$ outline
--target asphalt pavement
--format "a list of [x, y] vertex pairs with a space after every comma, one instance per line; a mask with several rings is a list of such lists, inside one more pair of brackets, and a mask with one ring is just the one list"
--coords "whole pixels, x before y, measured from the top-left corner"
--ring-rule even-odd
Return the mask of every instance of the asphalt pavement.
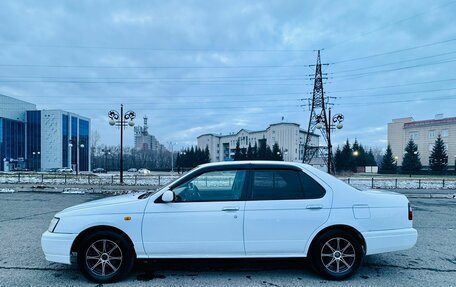
[[[178, 260], [138, 262], [132, 274], [123, 281], [109, 286], [276, 286], [405, 286], [456, 286], [456, 198], [430, 198], [426, 197], [410, 197], [414, 210], [414, 225], [419, 233], [417, 245], [412, 249], [406, 251], [367, 256], [362, 267], [354, 277], [342, 282], [335, 282], [322, 279], [312, 271], [308, 263], [304, 259], [256, 260]], [[75, 266], [52, 263], [45, 260], [40, 247], [40, 237], [43, 231], [47, 229], [49, 222], [55, 213], [69, 206], [103, 197], [104, 195], [25, 192], [0, 193], [0, 286], [98, 286], [84, 278]]]

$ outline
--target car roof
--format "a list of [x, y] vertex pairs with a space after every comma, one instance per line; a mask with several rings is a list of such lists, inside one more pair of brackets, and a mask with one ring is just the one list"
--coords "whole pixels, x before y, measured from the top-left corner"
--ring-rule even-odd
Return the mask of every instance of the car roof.
[[233, 168], [284, 168], [297, 169], [301, 170], [307, 166], [306, 164], [293, 162], [274, 161], [262, 160], [257, 160], [253, 161], [238, 161], [220, 162], [203, 164], [198, 166], [197, 169], [199, 170], [204, 169], [202, 170]]
[[277, 161], [265, 160], [255, 160], [251, 161], [229, 161], [210, 163], [203, 164], [198, 167], [220, 166], [241, 165], [263, 165], [290, 166], [301, 167], [306, 164], [294, 162]]

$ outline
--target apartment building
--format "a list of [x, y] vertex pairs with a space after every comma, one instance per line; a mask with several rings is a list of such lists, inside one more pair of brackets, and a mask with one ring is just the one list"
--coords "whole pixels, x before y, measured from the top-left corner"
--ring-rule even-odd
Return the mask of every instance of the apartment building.
[[429, 159], [433, 146], [438, 135], [440, 134], [447, 148], [448, 160], [448, 164], [452, 166], [455, 164], [456, 156], [456, 117], [452, 117], [444, 118], [442, 114], [437, 114], [434, 119], [422, 120], [417, 121], [410, 117], [393, 119], [391, 123], [388, 123], [388, 142], [392, 149], [393, 155], [398, 157], [398, 165], [401, 166], [405, 147], [410, 139], [413, 139], [417, 146], [423, 166], [429, 166]]

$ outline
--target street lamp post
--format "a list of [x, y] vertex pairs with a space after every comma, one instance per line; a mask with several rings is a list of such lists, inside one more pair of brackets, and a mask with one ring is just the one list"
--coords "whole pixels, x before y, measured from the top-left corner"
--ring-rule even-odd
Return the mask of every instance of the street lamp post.
[[174, 144], [178, 144], [177, 143], [169, 142], [168, 143], [171, 148], [171, 173], [175, 172], [174, 171]]
[[41, 156], [40, 155], [40, 151], [35, 152], [34, 150], [32, 153], [33, 162], [32, 167], [33, 171], [38, 171], [37, 157]]
[[328, 158], [327, 167], [328, 167], [327, 171], [330, 175], [333, 171], [332, 154], [331, 131], [335, 129], [335, 128], [340, 129], [344, 128], [342, 123], [345, 117], [341, 114], [335, 114], [332, 118], [331, 115], [331, 108], [329, 108], [328, 119], [329, 119], [327, 123], [327, 119], [322, 115], [320, 115], [316, 116], [316, 123], [317, 121], [316, 127], [320, 129], [324, 127], [327, 135], [328, 143], [327, 141], [328, 149]]
[[80, 163], [79, 165], [80, 159], [80, 149], [84, 148], [85, 146], [83, 142], [79, 142], [79, 145], [78, 143], [74, 143], [74, 140], [70, 139], [69, 142], [68, 147], [69, 145], [70, 149], [76, 144], [77, 151], [76, 152], [76, 162], [75, 167], [76, 175], [77, 177], [79, 173]]
[[116, 126], [120, 128], [120, 183], [123, 184], [123, 130], [128, 126], [132, 127], [134, 126], [134, 122], [133, 120], [136, 116], [135, 112], [131, 111], [128, 111], [124, 113], [123, 108], [123, 104], [121, 104], [120, 113], [114, 110], [112, 110], [108, 113], [108, 117], [110, 118], [109, 124], [112, 126]]

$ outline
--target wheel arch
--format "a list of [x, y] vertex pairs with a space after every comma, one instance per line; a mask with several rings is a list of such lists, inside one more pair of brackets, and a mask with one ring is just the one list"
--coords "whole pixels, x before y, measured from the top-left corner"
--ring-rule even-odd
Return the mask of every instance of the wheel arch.
[[363, 249], [364, 253], [366, 253], [366, 242], [362, 234], [355, 228], [351, 226], [343, 224], [338, 224], [334, 225], [328, 226], [319, 231], [313, 238], [311, 242], [306, 251], [306, 252], [308, 256], [311, 250], [312, 250], [313, 246], [317, 241], [320, 236], [327, 232], [335, 230], [342, 230], [351, 233], [358, 241], [361, 245]]
[[83, 239], [90, 234], [94, 232], [101, 231], [111, 231], [117, 233], [122, 236], [128, 241], [132, 248], [134, 253], [135, 258], [136, 256], [136, 252], [134, 246], [134, 244], [130, 237], [125, 232], [118, 228], [112, 226], [106, 225], [100, 225], [96, 226], [93, 226], [86, 229], [79, 233], [78, 235], [73, 242], [72, 246], [71, 247], [71, 253], [76, 252], [78, 252], [79, 247]]

